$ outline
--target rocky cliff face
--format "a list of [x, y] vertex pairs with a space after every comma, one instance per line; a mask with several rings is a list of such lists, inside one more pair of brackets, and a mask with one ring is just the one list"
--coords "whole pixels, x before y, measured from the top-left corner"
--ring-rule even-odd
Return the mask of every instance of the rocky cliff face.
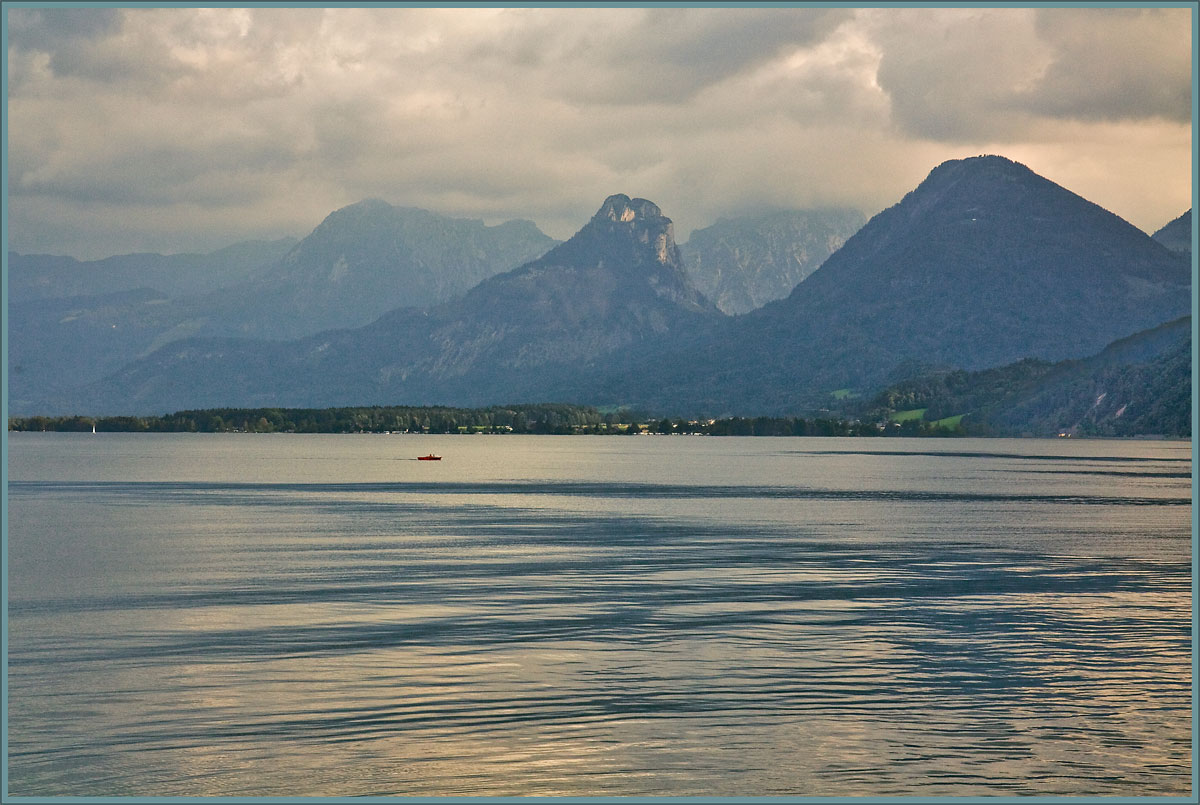
[[[510, 279], [526, 274], [545, 276], [552, 282], [565, 276], [564, 272], [579, 271], [596, 272], [623, 284], [628, 299], [645, 297], [639, 301], [647, 301], [653, 297], [689, 310], [711, 312], [714, 306], [699, 293], [685, 269], [674, 235], [674, 225], [653, 202], [619, 194], [608, 197], [593, 218], [574, 236], [542, 257], [509, 274]], [[485, 296], [487, 289], [480, 289]]]
[[[461, 299], [429, 311], [429, 347], [415, 365], [405, 361], [386, 370], [389, 377], [423, 375], [425, 384], [444, 387], [462, 401], [478, 402], [495, 397], [507, 399], [559, 399], [584, 383], [588, 374], [608, 364], [617, 353], [653, 344], [654, 340], [702, 321], [721, 317], [713, 305], [696, 290], [682, 266], [672, 223], [653, 202], [616, 195], [608, 197], [594, 216], [576, 235], [535, 261], [482, 282]], [[400, 315], [366, 329], [384, 330], [405, 316]]]
[[775, 300], [783, 298], [816, 269], [865, 223], [864, 215], [854, 210], [809, 210], [776, 212], [763, 215], [720, 220], [712, 226], [695, 231], [681, 250], [686, 267], [699, 289], [725, 313], [735, 315], [749, 312]]

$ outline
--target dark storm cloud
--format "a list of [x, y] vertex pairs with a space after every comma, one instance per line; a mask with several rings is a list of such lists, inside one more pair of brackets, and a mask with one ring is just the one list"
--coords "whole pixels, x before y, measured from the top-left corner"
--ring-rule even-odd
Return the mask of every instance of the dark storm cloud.
[[[93, 83], [149, 82], [158, 83], [178, 69], [168, 57], [162, 43], [154, 39], [123, 39], [125, 11], [114, 8], [63, 8], [59, 9], [13, 9], [9, 14], [9, 49], [19, 56], [45, 55], [47, 68], [55, 77], [82, 79]], [[21, 87], [28, 77], [27, 62], [18, 59], [13, 66], [9, 93]]]
[[80, 41], [105, 37], [121, 29], [122, 11], [114, 8], [65, 8], [49, 10], [30, 8], [15, 8], [8, 11], [9, 45], [24, 49], [36, 49], [54, 53], [61, 47], [78, 45]]
[[1191, 31], [1179, 9], [1130, 8], [1126, 9], [1046, 9], [1038, 11], [1036, 31], [1053, 53], [1048, 68], [1032, 88], [1016, 96], [1030, 111], [1047, 115], [1093, 121], [1125, 120], [1158, 117], [1179, 122], [1191, 121]]
[[872, 19], [876, 26], [874, 37], [882, 49], [877, 81], [890, 99], [894, 124], [906, 133], [931, 140], [961, 141], [983, 136], [995, 137], [998, 132], [1023, 130], [1028, 121], [1014, 119], [1011, 103], [1015, 88], [1033, 79], [1040, 52], [1028, 17], [959, 10], [934, 17], [913, 9], [892, 15], [878, 14]]
[[125, 250], [219, 247], [239, 238], [305, 234], [332, 210], [369, 196], [487, 221], [529, 217], [555, 237], [568, 237], [614, 192], [654, 199], [675, 220], [680, 237], [718, 217], [765, 206], [850, 205], [870, 214], [894, 202], [942, 160], [994, 151], [1012, 156], [1147, 227], [1182, 213], [1190, 193], [1187, 185], [1161, 178], [1190, 174], [1190, 11], [1139, 13], [1114, 9], [592, 8], [265, 8], [14, 9], [9, 15], [9, 233], [14, 249], [102, 256]]
[[1191, 120], [1191, 30], [1186, 9], [1074, 9], [1027, 10], [1020, 15], [1001, 10], [959, 9], [935, 16], [915, 10], [876, 16], [877, 38], [883, 47], [877, 80], [891, 99], [895, 123], [906, 133], [935, 140], [960, 142], [986, 137], [996, 141], [1029, 137], [1030, 131], [1046, 120], [1123, 121], [1158, 117], [1182, 123]]
[[565, 96], [581, 101], [619, 104], [642, 103], [683, 103], [693, 98], [698, 92], [773, 59], [786, 50], [799, 48], [818, 42], [852, 14], [849, 10], [799, 9], [782, 16], [777, 10], [748, 9], [735, 16], [718, 9], [650, 9], [618, 28], [584, 34], [571, 50], [579, 69], [568, 71], [558, 86]]

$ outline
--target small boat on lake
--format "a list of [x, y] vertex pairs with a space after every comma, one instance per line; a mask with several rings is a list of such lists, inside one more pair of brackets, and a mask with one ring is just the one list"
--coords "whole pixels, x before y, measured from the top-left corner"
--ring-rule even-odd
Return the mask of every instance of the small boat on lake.
[[440, 461], [442, 457], [431, 453], [423, 456], [419, 456], [417, 460], [424, 461]]

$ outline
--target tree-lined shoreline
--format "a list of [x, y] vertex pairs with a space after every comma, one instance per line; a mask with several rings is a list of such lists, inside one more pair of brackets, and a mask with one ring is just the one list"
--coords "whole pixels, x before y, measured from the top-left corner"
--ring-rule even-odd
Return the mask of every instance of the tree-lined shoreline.
[[8, 419], [9, 432], [92, 432], [159, 433], [248, 433], [511, 434], [590, 435], [678, 434], [724, 436], [939, 436], [962, 435], [962, 429], [917, 420], [889, 423], [818, 417], [732, 417], [701, 420], [650, 416], [624, 409], [605, 412], [593, 407], [562, 404], [536, 404], [479, 408], [384, 406], [325, 408], [226, 408], [181, 411], [160, 416], [34, 416]]

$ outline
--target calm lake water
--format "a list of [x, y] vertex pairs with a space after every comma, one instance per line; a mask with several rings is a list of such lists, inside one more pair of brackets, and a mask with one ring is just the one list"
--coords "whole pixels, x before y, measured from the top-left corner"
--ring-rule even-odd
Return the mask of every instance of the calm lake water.
[[[9, 793], [16, 795], [509, 796], [1184, 795], [1191, 787], [1191, 445], [1186, 442], [637, 437], [9, 434]], [[432, 450], [442, 462], [414, 461]]]

